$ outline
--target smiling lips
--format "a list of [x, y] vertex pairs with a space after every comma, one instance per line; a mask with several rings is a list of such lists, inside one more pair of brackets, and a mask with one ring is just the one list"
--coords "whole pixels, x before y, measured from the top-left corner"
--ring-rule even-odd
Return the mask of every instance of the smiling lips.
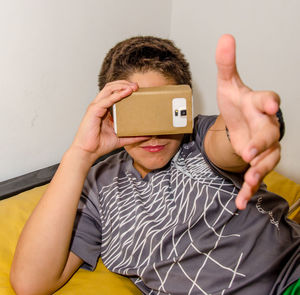
[[165, 145], [153, 145], [155, 146], [150, 145], [148, 146], [142, 146], [143, 149], [149, 152], [156, 153], [154, 152], [158, 152], [164, 149]]

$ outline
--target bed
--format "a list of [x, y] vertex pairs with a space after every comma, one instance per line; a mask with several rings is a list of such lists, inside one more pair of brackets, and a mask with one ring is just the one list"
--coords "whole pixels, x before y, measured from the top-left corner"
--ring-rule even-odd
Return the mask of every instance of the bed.
[[[14, 251], [17, 243], [18, 238], [25, 223], [31, 212], [47, 188], [48, 184], [59, 165], [53, 165], [53, 166], [43, 169], [15, 178], [0, 183], [0, 287], [0, 294], [3, 295], [15, 294], [9, 283], [9, 273]], [[141, 294], [140, 292], [128, 278], [112, 273], [106, 269], [106, 268], [100, 259], [94, 273], [81, 269], [59, 290], [54, 294], [74, 295], [79, 294], [92, 295], [100, 294], [104, 295], [113, 294], [120, 294], [124, 295], [131, 294]], [[274, 171], [268, 174], [264, 180], [269, 190], [282, 196], [288, 201], [290, 208], [288, 217], [296, 222], [300, 223], [300, 185]]]

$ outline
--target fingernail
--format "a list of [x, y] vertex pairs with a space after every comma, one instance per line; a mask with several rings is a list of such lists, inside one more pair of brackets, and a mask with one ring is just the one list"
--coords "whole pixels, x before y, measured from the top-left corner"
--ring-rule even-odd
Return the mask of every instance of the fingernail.
[[259, 173], [255, 173], [253, 176], [256, 182], [258, 183], [260, 179], [260, 174]]
[[251, 148], [249, 152], [250, 160], [251, 160], [256, 156], [258, 152], [256, 148]]

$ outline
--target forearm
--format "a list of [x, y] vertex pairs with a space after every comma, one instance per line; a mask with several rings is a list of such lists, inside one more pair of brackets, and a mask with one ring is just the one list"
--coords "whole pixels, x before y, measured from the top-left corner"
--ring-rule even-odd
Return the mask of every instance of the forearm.
[[78, 152], [70, 149], [64, 156], [56, 173], [47, 190], [30, 217], [25, 226], [18, 242], [12, 267], [11, 275], [19, 279], [32, 283], [33, 286], [40, 285], [45, 287], [52, 284], [57, 281], [63, 273], [69, 254], [69, 246], [75, 217], [84, 181], [88, 172], [90, 165], [86, 163]]
[[218, 167], [227, 171], [235, 172], [239, 173], [245, 171], [248, 165], [239, 155], [237, 155], [232, 146], [230, 140], [229, 135], [226, 131], [225, 124], [221, 116], [218, 116], [215, 123], [211, 126], [206, 135], [204, 143], [205, 151], [210, 160]]

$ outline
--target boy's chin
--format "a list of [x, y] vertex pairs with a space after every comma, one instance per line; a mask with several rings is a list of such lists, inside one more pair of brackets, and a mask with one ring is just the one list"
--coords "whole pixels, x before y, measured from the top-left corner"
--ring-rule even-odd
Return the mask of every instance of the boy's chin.
[[147, 163], [134, 163], [134, 167], [143, 175], [144, 175], [154, 170], [157, 170], [162, 168], [166, 166], [168, 162], [168, 160], [165, 164], [165, 161], [159, 161], [161, 162]]

